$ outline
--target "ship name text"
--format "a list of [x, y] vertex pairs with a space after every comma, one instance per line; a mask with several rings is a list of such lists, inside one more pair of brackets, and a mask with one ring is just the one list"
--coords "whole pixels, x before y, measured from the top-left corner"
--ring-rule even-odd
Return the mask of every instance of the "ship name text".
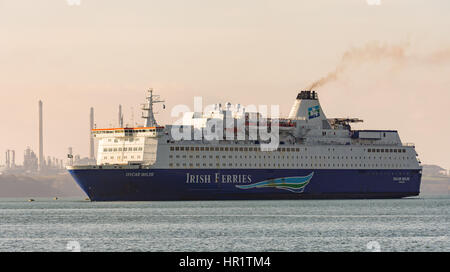
[[234, 184], [251, 183], [252, 179], [251, 175], [239, 174], [225, 174], [215, 173], [214, 175], [208, 174], [194, 174], [186, 173], [186, 183], [230, 183]]

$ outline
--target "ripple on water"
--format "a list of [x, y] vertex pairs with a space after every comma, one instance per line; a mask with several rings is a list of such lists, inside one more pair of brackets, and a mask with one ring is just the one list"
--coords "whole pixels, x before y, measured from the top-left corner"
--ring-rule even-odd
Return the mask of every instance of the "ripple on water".
[[450, 197], [418, 198], [392, 200], [322, 200], [292, 201], [209, 201], [187, 202], [90, 202], [75, 200], [54, 200], [38, 199], [32, 203], [17, 199], [0, 199], [0, 251], [65, 251], [67, 241], [79, 241], [82, 251], [367, 251], [367, 242], [378, 241], [381, 251], [449, 251], [449, 219]]

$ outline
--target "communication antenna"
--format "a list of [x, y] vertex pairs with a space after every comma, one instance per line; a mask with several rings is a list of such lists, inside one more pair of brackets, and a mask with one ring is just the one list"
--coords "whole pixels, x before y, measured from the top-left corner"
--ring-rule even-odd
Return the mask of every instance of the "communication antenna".
[[[146, 98], [147, 102], [146, 103], [141, 105], [141, 109], [143, 110], [142, 116], [141, 117], [146, 120], [145, 125], [145, 127], [154, 127], [158, 126], [158, 125], [154, 116], [153, 108], [153, 104], [158, 103], [162, 103], [166, 101], [160, 99], [162, 98], [158, 95], [153, 95], [153, 89], [148, 89]], [[165, 105], [162, 106], [165, 108]]]

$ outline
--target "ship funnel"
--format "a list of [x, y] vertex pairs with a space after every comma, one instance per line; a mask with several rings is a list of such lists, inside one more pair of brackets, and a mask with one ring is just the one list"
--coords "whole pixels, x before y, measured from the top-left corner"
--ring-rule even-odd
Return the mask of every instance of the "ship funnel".
[[307, 90], [306, 91], [302, 91], [298, 94], [293, 106], [289, 115], [289, 119], [305, 119], [308, 123], [313, 124], [317, 124], [323, 129], [331, 129], [331, 127], [327, 120], [327, 119], [321, 107], [319, 102], [318, 95], [315, 91]]
[[39, 109], [39, 162], [39, 171], [42, 171], [45, 167], [45, 160], [43, 152], [43, 104], [41, 100], [40, 99], [38, 103]]

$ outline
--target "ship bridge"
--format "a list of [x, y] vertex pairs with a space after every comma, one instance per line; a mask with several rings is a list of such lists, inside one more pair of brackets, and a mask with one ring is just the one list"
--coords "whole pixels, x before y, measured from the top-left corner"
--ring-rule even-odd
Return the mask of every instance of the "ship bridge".
[[[145, 120], [145, 126], [135, 127], [122, 127], [110, 128], [92, 129], [92, 133], [93, 137], [98, 139], [97, 165], [120, 165], [141, 164], [149, 165], [154, 164], [156, 160], [156, 156], [158, 145], [158, 141], [165, 133], [164, 131], [165, 127], [158, 125], [155, 119], [153, 109], [153, 104], [164, 102], [158, 95], [154, 95], [152, 89], [150, 89], [146, 98], [148, 102], [141, 107], [144, 112], [142, 116]], [[123, 123], [121, 115], [119, 112], [119, 127]]]
[[156, 127], [146, 127], [124, 128], [93, 129], [92, 133], [94, 137], [99, 139], [97, 162], [98, 165], [111, 164], [150, 164], [155, 163], [158, 138], [164, 134], [164, 126], [158, 126]]

